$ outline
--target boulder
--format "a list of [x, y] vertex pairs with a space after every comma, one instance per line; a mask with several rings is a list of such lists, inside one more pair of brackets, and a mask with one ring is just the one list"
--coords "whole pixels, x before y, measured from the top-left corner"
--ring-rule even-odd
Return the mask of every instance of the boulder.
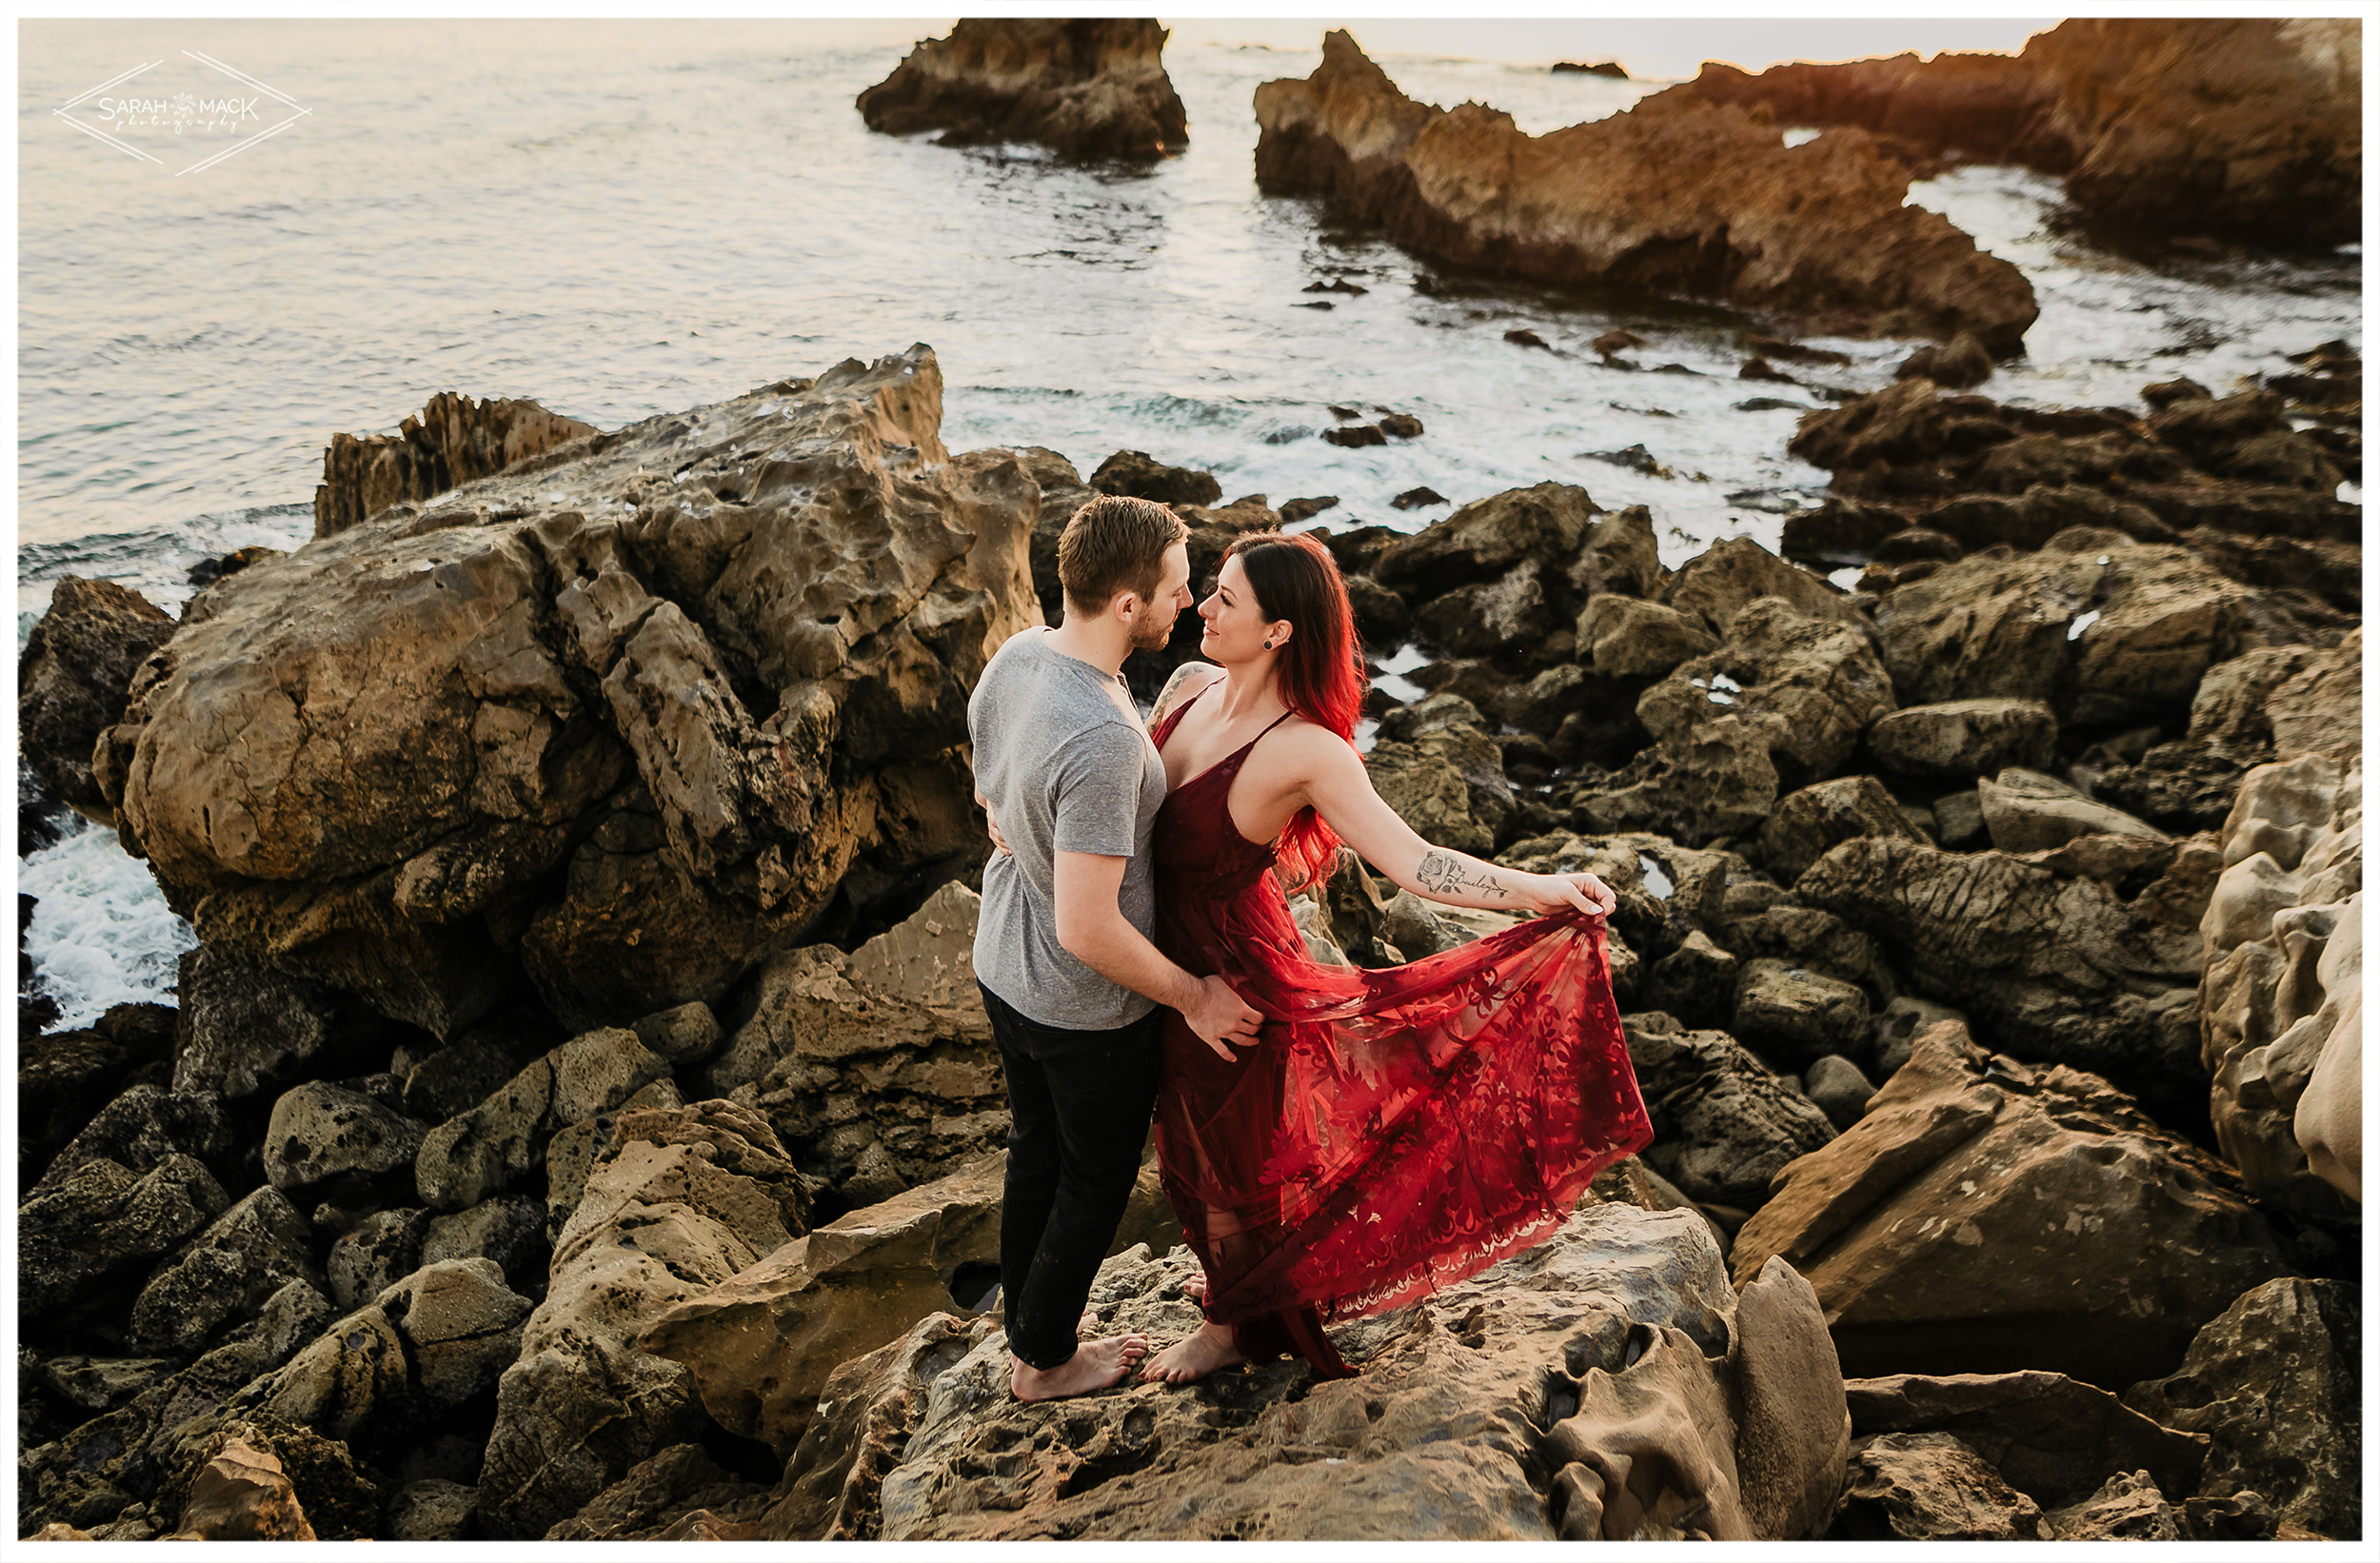
[[2350, 1216], [2360, 1197], [2360, 1007], [2361, 900], [2360, 768], [2343, 777], [2328, 759], [2311, 755], [2249, 771], [2221, 837], [2224, 868], [2201, 920], [2207, 968], [2202, 987], [2201, 1058], [2213, 1079], [2210, 1105], [2217, 1144], [2258, 1194], [2302, 1215], [2330, 1220]]
[[559, 1130], [620, 1107], [648, 1083], [669, 1077], [669, 1061], [645, 1048], [635, 1033], [621, 1027], [585, 1033], [530, 1064], [471, 1111], [438, 1126], [416, 1140], [415, 1186], [425, 1205], [451, 1213], [479, 1203], [537, 1165], [547, 1140]]
[[1870, 1006], [1865, 993], [1857, 986], [1772, 959], [1747, 961], [1738, 972], [1731, 1031], [1768, 1058], [1799, 1071], [1825, 1055], [1861, 1047], [1870, 1032]]
[[2272, 1232], [2222, 1164], [2156, 1125], [2099, 1078], [2063, 1067], [2039, 1068], [1984, 1052], [1948, 1022], [1926, 1034], [1852, 1129], [1782, 1170], [1774, 1195], [1737, 1232], [1732, 1257], [1738, 1277], [1751, 1277], [1772, 1254], [1808, 1268], [1848, 1372], [1993, 1373], [2042, 1368], [2112, 1389], [2170, 1369], [2223, 1299], [2290, 1270]]
[[291, 1424], [264, 1412], [205, 1417], [186, 1428], [163, 1457], [167, 1466], [154, 1507], [161, 1515], [185, 1513], [199, 1489], [202, 1474], [233, 1445], [244, 1445], [277, 1467], [290, 1488], [290, 1498], [321, 1540], [367, 1541], [378, 1534], [381, 1505], [379, 1489], [364, 1473], [345, 1444], [306, 1426]]
[[720, 1465], [699, 1443], [684, 1443], [665, 1449], [640, 1463], [574, 1515], [550, 1528], [544, 1538], [550, 1541], [751, 1539], [748, 1528], [692, 1531], [693, 1524], [718, 1522], [713, 1508], [731, 1508], [759, 1490]]
[[2175, 1431], [2129, 1407], [2112, 1393], [2051, 1372], [2020, 1371], [1933, 1376], [1906, 1373], [1846, 1382], [1854, 1435], [1934, 1432], [1951, 1434], [1989, 1463], [2003, 1480], [2049, 1511], [2091, 1501], [2110, 1475], [2147, 1470], [2155, 1489], [2185, 1496], [2195, 1489], [2210, 1448], [2204, 1435]]
[[47, 792], [101, 823], [114, 823], [116, 812], [93, 778], [92, 750], [99, 736], [121, 721], [134, 670], [176, 631], [175, 620], [134, 591], [111, 582], [67, 576], [56, 582], [49, 606], [27, 637], [19, 660], [19, 739], [21, 751]]
[[1913, 52], [1838, 64], [1789, 63], [1754, 74], [1721, 62], [1705, 62], [1695, 78], [1667, 89], [1665, 94], [1768, 109], [1780, 124], [1809, 127], [1854, 126], [1877, 134], [1908, 154], [2022, 163], [2059, 173], [2072, 148], [2045, 124], [2055, 103], [2055, 89], [2030, 63], [2002, 54], [1943, 52], [1924, 60]]
[[176, 1091], [205, 1091], [235, 1099], [295, 1078], [307, 1063], [347, 1027], [334, 995], [320, 984], [202, 946], [181, 955], [178, 969], [173, 1082]]
[[1892, 684], [1861, 628], [1805, 616], [1781, 597], [1757, 598], [1728, 618], [1725, 643], [1718, 650], [1677, 665], [1636, 702], [1636, 718], [1657, 741], [1671, 738], [1727, 714], [1765, 731], [1782, 785], [1791, 788], [1824, 780], [1851, 759], [1870, 723], [1894, 708]]
[[927, 883], [962, 844], [964, 694], [999, 642], [1037, 617], [1025, 546], [1040, 489], [1014, 453], [951, 457], [939, 441], [941, 373], [922, 345], [869, 366], [855, 363], [565, 446], [427, 502], [407, 502], [216, 584], [209, 616], [182, 627], [95, 752], [95, 771], [168, 898], [210, 949], [350, 992], [380, 1012], [449, 1038], [528, 982], [572, 1030], [625, 1022], [688, 1000], [713, 1001], [768, 955], [797, 942], [859, 862], [883, 895]]
[[1760, 855], [1773, 873], [1789, 883], [1835, 845], [1855, 838], [1890, 839], [1930, 844], [1885, 787], [1872, 776], [1857, 776], [1815, 782], [1784, 796], [1758, 831]]
[[2014, 267], [1983, 254], [1947, 220], [1901, 204], [1909, 173], [1858, 132], [1834, 135], [1790, 149], [1775, 128], [1738, 109], [1671, 98], [1537, 137], [1520, 132], [1509, 115], [1475, 103], [1446, 112], [1407, 99], [1342, 30], [1325, 33], [1322, 63], [1308, 79], [1265, 82], [1256, 93], [1258, 185], [1268, 193], [1319, 192], [1386, 225], [1397, 241], [1433, 259], [1569, 286], [1613, 286], [1712, 298], [1854, 331], [1946, 336], [1973, 328], [1997, 352], [2013, 351], [2038, 312], [2030, 287]]
[[2350, 1282], [2285, 1276], [2249, 1290], [2199, 1331], [2176, 1373], [2132, 1386], [2123, 1396], [2128, 1407], [2170, 1427], [2211, 1437], [2215, 1448], [2197, 1494], [2216, 1499], [2246, 1491], [2262, 1494], [2281, 1520], [2326, 1537], [2361, 1537], [2360, 1389], [2362, 1371], [2359, 1289]]
[[2178, 854], [2164, 877], [2128, 900], [2091, 877], [2060, 878], [2054, 869], [1996, 852], [1954, 854], [1898, 839], [1856, 838], [1834, 846], [1796, 880], [1795, 897], [1872, 937], [1897, 963], [1914, 994], [1963, 1011], [1987, 1045], [2016, 1058], [2089, 1069], [2145, 1099], [2169, 1121], [2189, 1121], [2200, 1098], [2196, 982], [2206, 956], [2192, 925], [2208, 889], [2206, 854]]
[[1691, 560], [1668, 581], [1664, 600], [1668, 605], [1699, 618], [1714, 632], [1725, 638], [1737, 612], [1762, 598], [1778, 597], [1803, 617], [1856, 624], [1860, 618], [1850, 599], [1821, 578], [1770, 553], [1747, 537], [1723, 541]]
[[112, 1005], [89, 1028], [44, 1034], [21, 1023], [18, 1033], [17, 1093], [17, 1160], [21, 1189], [30, 1190], [59, 1152], [84, 1130], [97, 1113], [126, 1089], [167, 1084], [173, 1063], [175, 1012], [170, 1006], [139, 1003]]
[[2304, 667], [2274, 689], [2266, 706], [2276, 758], [2287, 760], [2300, 754], [2320, 754], [2347, 765], [2361, 753], [2362, 660], [2360, 625], [2329, 651], [2309, 655]]
[[709, 1289], [785, 1245], [808, 1225], [808, 1192], [764, 1118], [748, 1108], [715, 1099], [682, 1108], [624, 1114], [556, 1247], [548, 1292], [524, 1326], [519, 1352], [498, 1385], [496, 1419], [481, 1474], [479, 1512], [484, 1530], [502, 1538], [534, 1538], [580, 1509], [643, 1459], [699, 1434], [705, 1421], [685, 1369], [639, 1350], [637, 1336], [673, 1304]]
[[1422, 637], [1459, 656], [1497, 653], [1542, 662], [1543, 642], [1571, 626], [1590, 593], [1602, 589], [1606, 572], [1633, 583], [1641, 573], [1633, 528], [1596, 520], [1601, 511], [1583, 488], [1551, 482], [1499, 493], [1462, 506], [1442, 521], [1381, 546], [1368, 573], [1414, 605], [1414, 626]]
[[902, 136], [939, 129], [941, 145], [958, 146], [1013, 141], [1041, 143], [1072, 159], [1150, 162], [1183, 151], [1187, 141], [1186, 112], [1160, 62], [1168, 30], [1150, 19], [1069, 19], [972, 18], [957, 21], [948, 36], [921, 42], [885, 80], [861, 93], [856, 103], [869, 129]]
[[1947, 387], [1965, 388], [1983, 384], [1993, 373], [1993, 352], [1973, 332], [1962, 332], [1947, 345], [1922, 347], [1910, 355], [1895, 370], [1895, 379], [1922, 378]]
[[1829, 1142], [1835, 1132], [1822, 1112], [1795, 1087], [1722, 1031], [1682, 1031], [1663, 1013], [1626, 1016], [1624, 1025], [1632, 1062], [1656, 1132], [1644, 1158], [1692, 1198], [1749, 1211], [1765, 1201], [1772, 1179], [1789, 1163]]
[[489, 1391], [518, 1352], [529, 1300], [509, 1291], [493, 1261], [474, 1259], [425, 1266], [332, 1325], [276, 1373], [247, 1387], [228, 1402], [230, 1412], [259, 1412], [356, 1447], [401, 1451], [409, 1447], [418, 1430]]
[[51, 1159], [42, 1177], [25, 1193], [28, 1200], [40, 1197], [89, 1163], [105, 1160], [139, 1173], [149, 1171], [176, 1155], [195, 1157], [216, 1172], [228, 1172], [233, 1159], [234, 1137], [219, 1098], [204, 1092], [172, 1092], [154, 1082], [132, 1085], [107, 1102]]
[[421, 1208], [377, 1211], [333, 1241], [325, 1268], [333, 1303], [347, 1310], [358, 1309], [422, 1267], [424, 1238], [432, 1214]]
[[2010, 765], [1996, 777], [1978, 780], [1978, 801], [1984, 824], [1994, 849], [2013, 854], [2036, 853], [2062, 846], [2079, 838], [2097, 835], [2126, 836], [2162, 843], [2165, 833], [2111, 806], [2092, 801], [2073, 786], [2040, 773]]
[[706, 1069], [707, 1089], [763, 1112], [797, 1166], [829, 1185], [843, 1207], [864, 1205], [947, 1174], [1002, 1142], [1008, 1125], [997, 1055], [971, 966], [980, 897], [955, 881], [937, 891], [913, 916], [847, 955], [833, 945], [813, 945], [775, 958], [760, 970], [750, 1017]]
[[1717, 650], [1719, 643], [1698, 616], [1668, 605], [1611, 592], [1593, 595], [1576, 623], [1576, 644], [1597, 672], [1616, 677], [1663, 678], [1681, 663]]
[[[642, 1350], [685, 1366], [705, 1411], [720, 1425], [791, 1456], [835, 1395], [824, 1387], [842, 1366], [878, 1352], [921, 1320], [968, 1309], [954, 1291], [962, 1271], [998, 1275], [1000, 1212], [1007, 1158], [1002, 1152], [797, 1237], [731, 1279], [677, 1303], [657, 1316], [638, 1340]], [[1111, 1252], [1177, 1234], [1152, 1167], [1145, 1168], [1114, 1238]]]
[[1862, 1117], [1876, 1089], [1854, 1062], [1835, 1053], [1819, 1057], [1803, 1074], [1804, 1092], [1838, 1131], [1848, 1128]]
[[197, 1474], [172, 1540], [312, 1541], [318, 1538], [276, 1456], [232, 1437]]
[[1607, 781], [1575, 789], [1573, 805], [1590, 828], [1599, 833], [1646, 830], [1692, 845], [1755, 829], [1777, 802], [1778, 782], [1767, 730], [1730, 714], [1694, 726], [1642, 753]]
[[1868, 751], [1877, 762], [1896, 775], [1926, 780], [1961, 780], [1993, 774], [2012, 764], [2039, 772], [2053, 757], [2058, 725], [2053, 712], [2041, 701], [1986, 698], [1899, 708], [1877, 719], [1866, 735]]
[[1732, 1017], [1739, 960], [1698, 928], [1689, 932], [1673, 951], [1651, 963], [1639, 980], [1638, 1000], [1654, 1010], [1674, 1015], [1694, 1025], [1718, 1024]]
[[[1094, 1535], [1122, 1539], [1240, 1537], [1261, 1540], [1529, 1537], [1631, 1533], [1657, 1510], [1665, 1530], [1737, 1536], [1800, 1533], [1832, 1507], [1846, 1424], [1815, 1303], [1783, 1267], [1736, 1298], [1724, 1283], [1709, 1230], [1693, 1215], [1598, 1203], [1582, 1210], [1545, 1242], [1416, 1306], [1344, 1328], [1340, 1348], [1364, 1365], [1359, 1378], [1319, 1384], [1299, 1361], [1216, 1375], [1189, 1394], [1147, 1385], [1061, 1403], [1019, 1405], [1006, 1395], [1006, 1339], [996, 1332], [932, 1381], [902, 1459], [877, 1487], [878, 1534], [895, 1540]], [[1198, 1316], [1179, 1290], [1196, 1263], [1180, 1250], [1160, 1261], [1135, 1251], [1109, 1260], [1092, 1293], [1104, 1329], [1141, 1328], [1160, 1340], [1188, 1333]], [[1550, 1502], [1526, 1475], [1532, 1466], [1557, 1472]], [[1023, 1457], [996, 1465], [992, 1450], [1023, 1451]]]
[[707, 1005], [697, 1001], [660, 1011], [637, 1020], [632, 1028], [645, 1048], [678, 1066], [704, 1061], [718, 1050], [725, 1036], [715, 1015]]
[[476, 1535], [475, 1515], [476, 1490], [452, 1480], [427, 1478], [405, 1484], [388, 1501], [383, 1534], [392, 1541], [446, 1541], [471, 1539]]
[[1112, 454], [1092, 473], [1087, 485], [1101, 494], [1138, 497], [1164, 505], [1213, 506], [1221, 504], [1222, 490], [1213, 474], [1202, 469], [1165, 465], [1142, 451], [1123, 450]]
[[275, 1189], [317, 1192], [335, 1198], [334, 1190], [362, 1186], [412, 1164], [423, 1150], [426, 1126], [390, 1108], [371, 1094], [325, 1081], [313, 1081], [294, 1088], [277, 1098], [265, 1136], [264, 1171]]
[[168, 1154], [144, 1175], [104, 1157], [88, 1161], [46, 1189], [37, 1189], [16, 1214], [19, 1316], [37, 1327], [64, 1322], [51, 1317], [114, 1276], [149, 1263], [222, 1214], [229, 1202], [215, 1177], [194, 1157]]
[[1830, 1540], [2035, 1540], [2051, 1538], [2038, 1505], [2008, 1485], [1986, 1460], [1954, 1435], [1945, 1433], [1894, 1434], [1856, 1440], [1851, 1454], [1848, 1484]]
[[2145, 1469], [2111, 1476], [2092, 1496], [2077, 1503], [2047, 1513], [2044, 1522], [2059, 1540], [2143, 1540], [2174, 1541], [2184, 1539], [2184, 1513], [2166, 1500], [2157, 1481]]
[[450, 390], [433, 394], [421, 414], [405, 418], [396, 436], [334, 434], [324, 453], [322, 481], [314, 496], [314, 537], [329, 537], [371, 519], [394, 504], [424, 501], [508, 469], [598, 433], [594, 425], [551, 412], [531, 400], [491, 399], [483, 403]]
[[542, 1202], [526, 1195], [503, 1193], [457, 1213], [431, 1216], [425, 1227], [420, 1241], [420, 1261], [424, 1264], [469, 1258], [487, 1258], [497, 1263], [515, 1290], [533, 1293], [545, 1277], [547, 1211]]
[[303, 1281], [319, 1292], [326, 1282], [313, 1258], [313, 1232], [302, 1214], [283, 1194], [269, 1186], [256, 1190], [229, 1207], [149, 1278], [133, 1303], [125, 1339], [130, 1346], [185, 1359], [194, 1357], [221, 1339], [228, 1328], [257, 1316], [273, 1296], [292, 1281]]

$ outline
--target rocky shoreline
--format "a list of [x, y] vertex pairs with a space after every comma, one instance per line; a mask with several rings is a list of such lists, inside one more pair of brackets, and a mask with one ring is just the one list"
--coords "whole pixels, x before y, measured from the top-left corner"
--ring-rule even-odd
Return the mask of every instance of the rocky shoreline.
[[[1181, 1392], [1127, 1389], [1061, 1410], [1005, 1402], [988, 1290], [1004, 1113], [967, 965], [982, 847], [957, 749], [963, 693], [998, 639], [1041, 618], [1057, 524], [1092, 491], [1162, 493], [1190, 518], [1201, 566], [1282, 509], [1130, 451], [1084, 478], [1051, 450], [945, 451], [933, 355], [923, 347], [562, 445], [220, 574], [175, 622], [114, 586], [64, 584], [24, 663], [28, 758], [57, 794], [113, 822], [200, 931], [173, 1007], [122, 1006], [90, 1030], [25, 1038], [21, 1533], [490, 1536], [1497, 1535], [2354, 1535], [2353, 1439], [2359, 1241], [2360, 547], [2355, 510], [2329, 494], [2356, 449], [2281, 415], [2360, 373], [2336, 348], [2283, 391], [2149, 387], [2152, 410], [2019, 411], [1917, 378], [1803, 418], [1795, 449], [1836, 473], [1828, 504], [1788, 523], [1786, 559], [1736, 539], [1665, 569], [1647, 515], [1554, 483], [1488, 497], [1417, 533], [1323, 527], [1381, 652], [1408, 634], [1438, 652], [1413, 705], [1374, 695], [1379, 788], [1425, 835], [1532, 869], [1594, 867], [1617, 888], [1613, 973], [1657, 1135], [1549, 1246], [1348, 1335], [1364, 1375], [1323, 1387], [1286, 1362]], [[1350, 864], [1300, 916], [1325, 959], [1394, 962], [1475, 936]], [[1095, 1300], [1108, 1321], [1183, 1326], [1182, 1253], [1152, 1184], [1139, 1196]], [[1793, 560], [1862, 571], [1850, 592]]]

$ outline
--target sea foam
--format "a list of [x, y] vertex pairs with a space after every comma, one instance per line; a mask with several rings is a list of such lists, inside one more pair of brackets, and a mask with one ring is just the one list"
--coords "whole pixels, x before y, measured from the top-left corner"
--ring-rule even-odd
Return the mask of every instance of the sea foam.
[[170, 911], [146, 864], [125, 853], [112, 829], [81, 820], [66, 838], [20, 861], [19, 892], [39, 898], [25, 943], [35, 964], [34, 989], [55, 999], [62, 1013], [52, 1030], [89, 1026], [115, 1003], [172, 1001], [178, 957], [199, 942], [188, 923]]

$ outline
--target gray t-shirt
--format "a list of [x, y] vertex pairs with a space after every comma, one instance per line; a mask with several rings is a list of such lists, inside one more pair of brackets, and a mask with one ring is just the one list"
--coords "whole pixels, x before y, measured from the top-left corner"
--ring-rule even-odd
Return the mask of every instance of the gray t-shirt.
[[1144, 731], [1105, 693], [1111, 682], [1092, 665], [1048, 647], [1043, 631], [1029, 628], [1007, 639], [989, 662], [968, 704], [975, 779], [1011, 851], [994, 854], [986, 867], [973, 959], [977, 979], [1024, 1016], [1046, 1025], [1078, 1030], [1109, 1030], [1137, 1020], [1156, 1007], [1151, 999], [1113, 982], [1063, 949], [1058, 941], [1054, 894], [1054, 853], [1063, 851], [1129, 858], [1118, 897], [1121, 913], [1146, 937], [1154, 931], [1154, 893], [1148, 849], [1154, 818], [1166, 794], [1165, 767]]

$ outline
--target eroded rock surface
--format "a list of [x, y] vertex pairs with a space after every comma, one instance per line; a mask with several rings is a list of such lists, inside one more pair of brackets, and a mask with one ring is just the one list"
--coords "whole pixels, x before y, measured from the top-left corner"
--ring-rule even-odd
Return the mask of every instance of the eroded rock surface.
[[433, 395], [420, 415], [406, 417], [395, 436], [334, 434], [324, 454], [323, 480], [315, 494], [315, 537], [323, 538], [344, 531], [401, 502], [426, 500], [598, 433], [594, 425], [551, 412], [531, 400], [491, 399], [482, 403], [449, 390]]
[[1073, 158], [1149, 162], [1182, 151], [1187, 142], [1186, 112], [1160, 62], [1167, 30], [1149, 19], [1068, 19], [970, 18], [958, 21], [947, 37], [921, 43], [886, 80], [860, 94], [857, 105], [870, 129], [895, 134], [942, 129], [941, 144], [955, 146], [1004, 141], [1039, 142]]

